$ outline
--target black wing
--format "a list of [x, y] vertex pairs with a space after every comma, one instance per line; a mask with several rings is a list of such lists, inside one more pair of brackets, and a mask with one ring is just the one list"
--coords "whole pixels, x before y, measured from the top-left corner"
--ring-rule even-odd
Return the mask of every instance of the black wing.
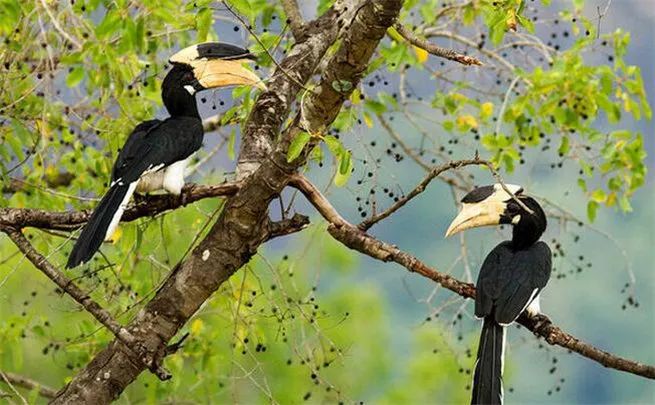
[[125, 167], [131, 164], [131, 163], [138, 155], [138, 149], [143, 142], [144, 138], [150, 130], [154, 129], [163, 123], [163, 121], [155, 119], [155, 120], [144, 121], [136, 126], [121, 149], [112, 169], [112, 181], [117, 179], [116, 173], [119, 169], [117, 168]]
[[134, 182], [146, 171], [158, 167], [164, 167], [186, 158], [201, 147], [203, 136], [202, 122], [196, 118], [176, 117], [161, 121], [157, 120], [147, 121], [138, 125], [129, 137], [115, 162], [112, 173], [112, 181], [117, 181], [127, 184]]
[[549, 280], [552, 266], [550, 248], [543, 242], [538, 242], [528, 249], [515, 251], [511, 249], [511, 242], [502, 242], [487, 257], [483, 264], [478, 278], [475, 311], [476, 316], [483, 317], [493, 314], [496, 321], [501, 324], [508, 324], [514, 321], [546, 285]]

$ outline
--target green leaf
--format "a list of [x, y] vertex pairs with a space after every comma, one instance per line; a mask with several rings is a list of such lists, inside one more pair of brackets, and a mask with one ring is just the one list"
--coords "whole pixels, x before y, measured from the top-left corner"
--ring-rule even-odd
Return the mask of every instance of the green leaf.
[[248, 0], [229, 0], [229, 4], [239, 13], [251, 19], [255, 16], [252, 8]]
[[95, 32], [98, 39], [103, 39], [107, 37], [116, 32], [119, 28], [121, 24], [121, 15], [115, 10], [111, 10], [113, 11], [109, 11], [101, 23], [96, 27]]
[[308, 132], [302, 131], [297, 134], [292, 141], [289, 147], [287, 155], [287, 162], [289, 163], [296, 159], [301, 153], [304, 147], [309, 141], [311, 137]]
[[347, 150], [340, 155], [339, 163], [339, 167], [334, 179], [334, 183], [337, 187], [341, 187], [345, 185], [350, 177], [352, 170], [352, 165], [351, 152]]
[[598, 203], [602, 203], [606, 202], [607, 198], [607, 195], [604, 190], [600, 189], [596, 189], [592, 193], [590, 197], [593, 201]]
[[627, 196], [626, 195], [622, 195], [619, 199], [619, 206], [623, 212], [630, 212], [633, 210], [629, 200]]
[[338, 158], [344, 151], [344, 149], [340, 141], [335, 137], [331, 135], [326, 135], [323, 139], [331, 153], [336, 157]]
[[565, 137], [562, 137], [560, 146], [558, 150], [558, 153], [563, 156], [567, 154], [570, 149], [570, 144], [569, 137], [567, 136], [563, 136]]
[[351, 82], [346, 80], [336, 80], [332, 82], [332, 88], [336, 91], [340, 93], [346, 93], [351, 90], [353, 86]]
[[202, 42], [206, 41], [209, 31], [212, 26], [213, 19], [212, 10], [209, 8], [205, 8], [200, 10], [196, 16], [196, 21], [197, 41]]
[[351, 160], [351, 152], [349, 151], [344, 151], [346, 152], [341, 154], [341, 158], [339, 166], [339, 173], [343, 175], [348, 174], [350, 171], [352, 165]]
[[230, 134], [227, 147], [227, 153], [230, 160], [234, 160], [235, 158], [235, 150], [236, 134], [236, 130], [233, 128]]
[[84, 73], [85, 73], [84, 69], [80, 66], [78, 66], [71, 71], [66, 78], [66, 85], [71, 88], [75, 87], [81, 82], [84, 77]]
[[589, 201], [587, 205], [587, 215], [590, 221], [593, 222], [596, 218], [599, 205], [597, 202], [593, 201]]

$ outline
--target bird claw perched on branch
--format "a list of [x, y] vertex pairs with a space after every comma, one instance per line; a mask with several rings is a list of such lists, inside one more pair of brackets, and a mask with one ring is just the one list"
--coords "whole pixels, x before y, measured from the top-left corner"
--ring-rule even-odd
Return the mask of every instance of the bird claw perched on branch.
[[534, 322], [533, 333], [538, 336], [545, 336], [548, 341], [547, 333], [546, 335], [545, 331], [548, 326], [552, 325], [552, 322], [549, 317], [543, 314], [538, 314], [531, 316], [531, 317]]

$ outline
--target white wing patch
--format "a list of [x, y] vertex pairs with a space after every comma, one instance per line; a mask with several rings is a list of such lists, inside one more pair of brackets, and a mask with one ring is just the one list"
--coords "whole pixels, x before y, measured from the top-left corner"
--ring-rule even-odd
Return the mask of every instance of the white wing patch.
[[540, 306], [540, 295], [537, 295], [533, 300], [526, 308], [527, 312], [532, 316], [536, 315], [540, 313], [541, 313]]
[[136, 181], [130, 184], [127, 192], [123, 200], [116, 211], [110, 223], [104, 238], [105, 241], [109, 241], [113, 235], [119, 223], [125, 209], [137, 185]]
[[[535, 288], [531, 294], [531, 295], [526, 304], [519, 313], [519, 316], [527, 308], [531, 307], [531, 306], [535, 300], [536, 302], [537, 314], [539, 311], [539, 304], [538, 295], [539, 289]], [[529, 308], [527, 312], [530, 312]]]

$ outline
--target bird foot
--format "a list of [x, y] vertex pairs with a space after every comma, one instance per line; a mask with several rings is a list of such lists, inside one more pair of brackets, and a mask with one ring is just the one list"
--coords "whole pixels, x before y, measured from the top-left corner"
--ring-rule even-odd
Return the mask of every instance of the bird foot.
[[148, 194], [147, 193], [143, 194], [136, 192], [135, 192], [132, 197], [135, 204], [138, 205], [146, 202], [148, 198]]
[[183, 189], [178, 196], [180, 206], [186, 206], [188, 201], [188, 198], [187, 193], [183, 192], [185, 191]]
[[545, 336], [545, 330], [548, 326], [552, 324], [551, 320], [545, 315], [543, 314], [537, 314], [532, 316], [532, 317], [535, 321], [533, 331], [536, 335], [540, 335]]

